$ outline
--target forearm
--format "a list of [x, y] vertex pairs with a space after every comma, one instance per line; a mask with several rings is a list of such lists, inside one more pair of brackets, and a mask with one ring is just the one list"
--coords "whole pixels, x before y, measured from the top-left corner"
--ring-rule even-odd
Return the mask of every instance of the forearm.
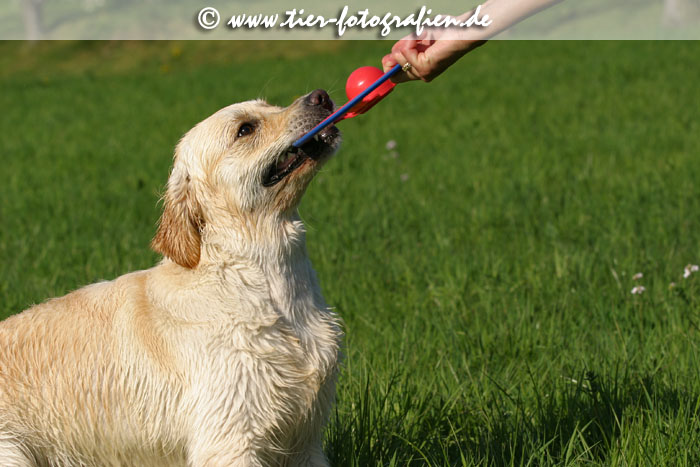
[[386, 71], [396, 64], [409, 63], [413, 68], [392, 77], [393, 82], [401, 82], [414, 79], [420, 79], [424, 81], [431, 81], [465, 54], [478, 47], [491, 37], [532, 15], [563, 0], [487, 0], [479, 7], [455, 18], [469, 27], [435, 28], [425, 30], [421, 37], [408, 36], [394, 44], [392, 51], [381, 60]]
[[[479, 18], [484, 18], [486, 14], [492, 23], [488, 26], [483, 28], [479, 27], [474, 27], [466, 28], [457, 32], [455, 39], [470, 41], [488, 39], [505, 30], [532, 15], [542, 10], [562, 1], [563, 0], [486, 0], [481, 6], [479, 13]], [[461, 21], [467, 21], [474, 13], [474, 9], [457, 17]]]

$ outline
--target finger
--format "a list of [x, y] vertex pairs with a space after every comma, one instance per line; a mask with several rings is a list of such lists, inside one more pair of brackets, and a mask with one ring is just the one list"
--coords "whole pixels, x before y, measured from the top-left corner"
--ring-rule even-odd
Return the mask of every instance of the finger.
[[[411, 63], [411, 66], [407, 71], [401, 71], [394, 75], [390, 80], [395, 83], [400, 83], [409, 81], [419, 79], [417, 76], [412, 73], [413, 68]], [[394, 53], [393, 56], [398, 64], [399, 64], [403, 67], [406, 63], [410, 63], [401, 53]]]
[[396, 42], [392, 48], [392, 54], [396, 55], [398, 53], [402, 53], [403, 51], [415, 48], [419, 41], [413, 36], [408, 36], [405, 38], [403, 38]]
[[410, 77], [410, 79], [415, 80], [419, 79], [425, 81], [424, 64], [425, 54], [420, 52], [415, 49], [408, 49], [403, 52], [404, 63], [410, 63], [411, 67], [407, 72], [403, 73]]
[[394, 67], [397, 63], [395, 59], [392, 54], [387, 54], [381, 59], [383, 69], [385, 72]]

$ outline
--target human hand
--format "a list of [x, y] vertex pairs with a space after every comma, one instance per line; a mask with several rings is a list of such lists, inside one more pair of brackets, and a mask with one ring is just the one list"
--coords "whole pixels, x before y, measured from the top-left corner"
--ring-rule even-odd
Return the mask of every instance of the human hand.
[[484, 44], [489, 38], [543, 9], [555, 4], [563, 0], [486, 0], [482, 5], [456, 18], [461, 21], [468, 21], [474, 18], [478, 20], [480, 14], [482, 20], [489, 19], [488, 28], [472, 28], [458, 31], [441, 28], [426, 29], [419, 37], [412, 34], [403, 38], [394, 45], [390, 54], [383, 57], [382, 62], [385, 72], [397, 64], [403, 65], [409, 63], [412, 67], [407, 71], [398, 73], [391, 79], [396, 83], [414, 80], [432, 81], [465, 54]]
[[390, 54], [385, 55], [382, 59], [383, 68], [386, 72], [398, 63], [402, 65], [410, 63], [411, 67], [408, 71], [397, 73], [391, 80], [397, 83], [413, 80], [422, 80], [426, 82], [432, 81], [465, 54], [474, 49], [484, 44], [485, 40], [468, 40], [440, 39], [444, 31], [426, 31], [419, 37], [409, 35], [395, 43]]

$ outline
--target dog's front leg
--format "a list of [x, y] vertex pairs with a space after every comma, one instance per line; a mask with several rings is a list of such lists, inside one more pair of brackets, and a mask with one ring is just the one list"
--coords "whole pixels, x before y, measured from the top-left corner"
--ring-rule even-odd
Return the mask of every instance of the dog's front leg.
[[334, 372], [325, 380], [320, 389], [313, 412], [301, 430], [306, 433], [302, 447], [298, 454], [292, 459], [291, 466], [316, 467], [328, 467], [330, 464], [322, 448], [322, 436], [323, 428], [327, 425], [329, 418], [331, 409], [335, 403], [336, 383], [337, 376]]
[[211, 445], [213, 446], [191, 449], [188, 465], [192, 467], [261, 467], [265, 465], [252, 448], [239, 447], [232, 449], [231, 446]]
[[[250, 421], [243, 417], [233, 422], [225, 416], [211, 412], [204, 408], [200, 408], [199, 413], [204, 417], [192, 422], [192, 426], [197, 428], [189, 434], [190, 440], [187, 447], [188, 467], [263, 467], [271, 464], [264, 457], [261, 448], [261, 440], [253, 432], [250, 427]], [[212, 404], [216, 407], [225, 402]]]
[[328, 467], [330, 466], [329, 462], [322, 449], [322, 444], [319, 439], [308, 444], [304, 451], [295, 457], [290, 464], [291, 466], [298, 467]]

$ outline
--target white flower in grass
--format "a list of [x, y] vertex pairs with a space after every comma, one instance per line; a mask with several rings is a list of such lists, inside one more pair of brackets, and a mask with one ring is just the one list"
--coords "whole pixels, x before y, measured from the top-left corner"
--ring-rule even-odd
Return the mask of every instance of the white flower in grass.
[[676, 283], [675, 282], [671, 282], [669, 285], [669, 289], [672, 289], [676, 287]]
[[394, 140], [390, 140], [385, 144], [386, 149], [390, 151], [396, 148], [397, 146], [397, 142]]
[[636, 281], [641, 279], [642, 277], [643, 279], [643, 273], [639, 272], [640, 273], [637, 273], [631, 278]]
[[409, 175], [408, 173], [404, 173], [400, 175], [400, 180], [403, 182], [405, 182], [409, 180]]
[[691, 274], [699, 271], [700, 267], [697, 265], [688, 264], [684, 269], [684, 272], [683, 277], [686, 278], [690, 277]]
[[646, 288], [645, 287], [640, 285], [641, 286], [636, 286], [631, 290], [631, 294], [638, 295], [640, 295], [645, 292]]

